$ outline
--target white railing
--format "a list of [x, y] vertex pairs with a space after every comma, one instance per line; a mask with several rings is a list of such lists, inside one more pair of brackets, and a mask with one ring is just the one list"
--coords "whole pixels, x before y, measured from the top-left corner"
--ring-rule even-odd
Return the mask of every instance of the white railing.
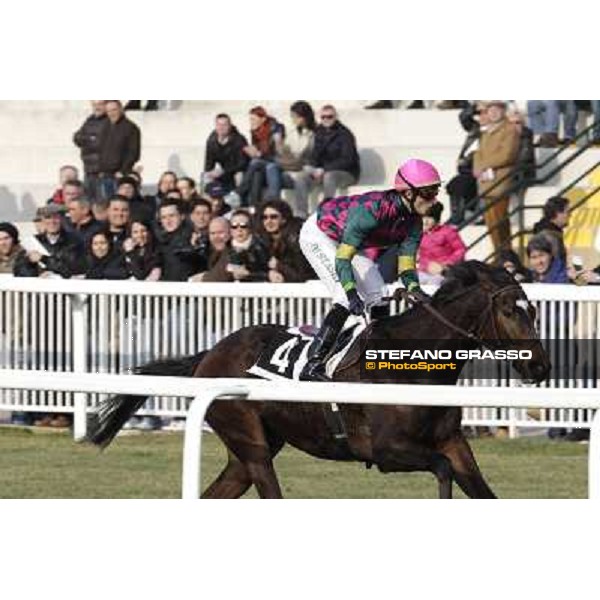
[[[93, 281], [0, 277], [0, 368], [39, 369], [60, 372], [122, 373], [151, 360], [195, 353], [212, 346], [216, 341], [243, 326], [264, 322], [292, 325], [320, 322], [331, 303], [320, 281], [300, 284], [224, 283], [209, 284]], [[562, 340], [598, 340], [600, 288], [536, 284], [523, 287], [537, 309], [542, 337], [554, 336]], [[467, 425], [508, 426], [513, 436], [520, 427], [580, 427], [590, 425], [591, 411], [567, 406], [559, 409], [541, 409], [535, 416], [520, 408], [465, 408], [463, 422]], [[62, 391], [0, 391], [0, 410], [17, 410], [47, 412], [72, 412], [76, 403], [95, 404], [103, 395], [84, 396]], [[468, 365], [459, 385], [470, 387], [513, 387], [518, 384], [509, 377], [507, 364], [493, 381], [480, 378], [473, 366]], [[184, 416], [188, 402], [183, 398], [154, 397], [145, 405], [145, 414]], [[596, 364], [592, 370], [580, 375], [574, 369], [571, 377], [556, 377], [543, 385], [552, 388], [597, 387]], [[553, 364], [567, 360], [568, 344], [554, 343], [549, 350]]]
[[[17, 370], [0, 370], [0, 386], [4, 388], [67, 391], [79, 393], [101, 393], [137, 395], [147, 395], [153, 393], [193, 397], [186, 423], [182, 473], [182, 498], [197, 499], [200, 493], [202, 423], [207, 409], [214, 399], [229, 397], [242, 398], [248, 401], [271, 401], [361, 404], [428, 406], [496, 407], [557, 409], [567, 405], [580, 409], [600, 409], [600, 397], [594, 389], [549, 389], [519, 388], [515, 389], [489, 388], [483, 397], [478, 389], [446, 386], [402, 385], [403, 395], [398, 395], [398, 386], [393, 384], [330, 383], [297, 383], [293, 386], [278, 382], [237, 379], [216, 379], [105, 375], [85, 374], [54, 374], [41, 372], [29, 373]], [[596, 413], [591, 425], [588, 465], [588, 496], [593, 499], [600, 498], [600, 411]], [[84, 405], [78, 408], [84, 413], [77, 421], [84, 423], [86, 409]]]

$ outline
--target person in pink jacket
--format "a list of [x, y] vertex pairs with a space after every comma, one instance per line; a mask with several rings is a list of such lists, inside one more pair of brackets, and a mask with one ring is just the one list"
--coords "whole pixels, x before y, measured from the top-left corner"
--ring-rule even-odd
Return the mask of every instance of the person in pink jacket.
[[465, 245], [456, 229], [450, 225], [440, 223], [443, 206], [440, 202], [436, 202], [429, 210], [427, 215], [423, 217], [423, 232], [418, 255], [418, 266], [419, 280], [424, 284], [430, 284], [439, 285], [443, 280], [443, 274], [446, 267], [456, 264], [464, 260], [466, 249]]

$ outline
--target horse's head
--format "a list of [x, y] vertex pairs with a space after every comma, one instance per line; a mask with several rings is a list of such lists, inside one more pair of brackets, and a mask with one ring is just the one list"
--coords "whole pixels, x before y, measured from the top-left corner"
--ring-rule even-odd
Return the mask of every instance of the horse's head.
[[548, 356], [541, 344], [535, 326], [536, 312], [518, 282], [504, 269], [495, 268], [478, 261], [467, 261], [449, 269], [447, 280], [434, 297], [434, 307], [440, 303], [449, 304], [453, 301], [458, 301], [468, 308], [472, 318], [467, 332], [489, 347], [508, 350], [513, 349], [531, 351], [531, 358], [514, 360], [513, 365], [525, 382], [540, 382], [547, 378], [551, 368]]

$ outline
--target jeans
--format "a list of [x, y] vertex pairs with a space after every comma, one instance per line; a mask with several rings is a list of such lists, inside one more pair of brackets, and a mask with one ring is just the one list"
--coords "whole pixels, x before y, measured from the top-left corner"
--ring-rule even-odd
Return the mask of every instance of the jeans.
[[592, 113], [593, 119], [595, 124], [593, 128], [592, 135], [593, 140], [600, 141], [600, 100], [591, 100]]
[[96, 186], [96, 200], [107, 200], [116, 194], [117, 186], [115, 177], [107, 174], [103, 174], [98, 176]]
[[561, 101], [550, 101], [557, 103], [560, 111], [563, 113], [564, 137], [571, 140], [575, 138], [577, 134], [577, 122], [578, 112], [574, 100], [563, 100]]
[[547, 133], [558, 134], [560, 122], [560, 112], [564, 113], [564, 137], [568, 139], [574, 139], [576, 136], [577, 114], [577, 109], [574, 101], [570, 100], [566, 100], [562, 101], [554, 100], [547, 101], [543, 100], [530, 100], [527, 104], [527, 109], [529, 125], [535, 135], [539, 135]]
[[95, 202], [98, 200], [102, 199], [102, 191], [100, 188], [100, 176], [96, 173], [86, 173], [83, 182], [83, 189], [85, 193], [86, 198], [91, 202]]
[[258, 205], [261, 201], [263, 183], [266, 183], [267, 189], [265, 197], [268, 200], [273, 200], [280, 199], [280, 195], [282, 186], [281, 175], [281, 170], [278, 164], [258, 157], [251, 160], [239, 190], [240, 195], [245, 198], [245, 205]]

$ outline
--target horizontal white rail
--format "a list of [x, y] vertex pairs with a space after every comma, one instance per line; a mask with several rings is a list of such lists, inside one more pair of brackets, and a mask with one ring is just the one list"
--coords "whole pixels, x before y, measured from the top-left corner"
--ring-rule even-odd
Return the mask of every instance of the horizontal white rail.
[[[27, 389], [116, 394], [181, 396], [194, 398], [189, 410], [184, 443], [183, 498], [198, 498], [200, 477], [201, 425], [207, 408], [215, 398], [226, 396], [242, 397], [250, 401], [277, 401], [388, 405], [451, 406], [462, 407], [473, 406], [526, 408], [579, 408], [600, 409], [600, 394], [595, 390], [583, 389], [486, 388], [483, 395], [481, 389], [450, 386], [381, 384], [295, 382], [293, 386], [285, 383], [239, 379], [218, 378], [214, 379], [57, 373], [11, 370], [1, 369], [0, 374], [0, 387], [11, 389]], [[588, 469], [590, 498], [600, 498], [600, 411], [597, 411], [592, 423], [590, 439]], [[76, 408], [84, 413], [76, 419], [76, 423], [85, 423], [85, 403]]]
[[[229, 283], [153, 282], [132, 280], [122, 281], [104, 281], [73, 279], [21, 278], [6, 276], [0, 278], [0, 291], [4, 291], [99, 295], [116, 294], [151, 296], [186, 296], [260, 298], [280, 297], [317, 298], [330, 297], [325, 287], [320, 281], [310, 281], [303, 283]], [[567, 284], [523, 284], [523, 288], [530, 300], [579, 301], [591, 301], [600, 302], [600, 286], [578, 286]]]
[[600, 409], [600, 393], [593, 389], [537, 389], [533, 387], [505, 388], [475, 388], [433, 385], [299, 382], [278, 384], [277, 382], [239, 378], [193, 378], [77, 373], [62, 373], [0, 369], [0, 388], [138, 395], [159, 395], [177, 397], [196, 397], [205, 387], [247, 390], [243, 392], [251, 401], [332, 402], [351, 404], [480, 407], [543, 408], [568, 408]]

